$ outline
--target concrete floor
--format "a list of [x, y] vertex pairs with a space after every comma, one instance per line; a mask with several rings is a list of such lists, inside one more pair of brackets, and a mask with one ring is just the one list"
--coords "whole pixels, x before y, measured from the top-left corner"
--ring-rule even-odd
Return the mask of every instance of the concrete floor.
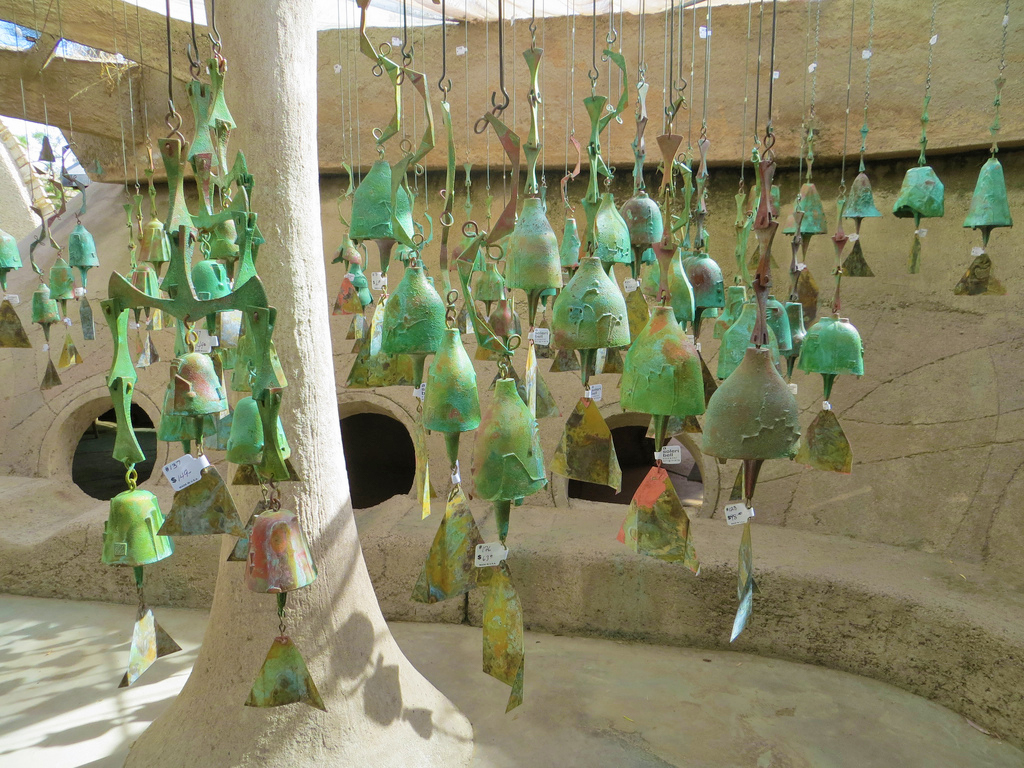
[[[831, 670], [742, 654], [640, 645], [527, 633], [526, 704], [505, 716], [508, 688], [480, 672], [480, 629], [458, 625], [392, 623], [393, 632], [412, 662], [472, 719], [476, 737], [474, 768], [549, 767], [684, 768], [812, 768], [1021, 767], [1024, 753], [977, 730], [965, 719], [931, 702], [882, 683]], [[0, 767], [9, 768], [120, 767], [130, 744], [184, 684], [203, 634], [205, 612], [159, 608], [158, 619], [185, 651], [159, 660], [131, 690], [115, 688], [124, 668], [134, 608], [129, 606], [0, 596]]]

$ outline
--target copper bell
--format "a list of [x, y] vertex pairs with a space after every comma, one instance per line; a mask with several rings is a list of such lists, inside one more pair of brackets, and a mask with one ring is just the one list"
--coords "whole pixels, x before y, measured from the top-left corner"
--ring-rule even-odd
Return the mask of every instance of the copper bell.
[[315, 580], [317, 572], [305, 535], [295, 514], [287, 509], [260, 512], [255, 518], [250, 535], [245, 577], [247, 587], [252, 591], [263, 593], [283, 593], [307, 586]]
[[141, 566], [158, 562], [173, 554], [175, 545], [170, 537], [157, 534], [164, 521], [156, 496], [149, 491], [133, 489], [122, 492], [111, 499], [108, 518], [104, 525], [102, 562], [108, 565]]
[[174, 385], [174, 392], [172, 414], [182, 416], [200, 416], [221, 412], [228, 409], [226, 395], [220, 377], [213, 360], [209, 355], [191, 351], [175, 359], [171, 365], [171, 379]]
[[170, 260], [171, 252], [171, 245], [163, 224], [160, 220], [154, 218], [147, 222], [143, 230], [140, 249], [140, 259], [156, 266], [158, 271], [162, 265]]

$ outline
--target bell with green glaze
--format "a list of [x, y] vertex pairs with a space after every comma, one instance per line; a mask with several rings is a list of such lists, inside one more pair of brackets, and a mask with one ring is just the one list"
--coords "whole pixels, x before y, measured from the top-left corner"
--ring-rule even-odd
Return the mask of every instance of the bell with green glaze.
[[769, 349], [750, 346], [745, 352], [739, 366], [717, 389], [708, 403], [703, 426], [703, 453], [722, 459], [762, 460], [791, 457], [800, 436], [799, 411], [794, 395], [776, 369]]
[[625, 356], [624, 367], [620, 387], [622, 409], [661, 416], [687, 416], [703, 414], [705, 405], [703, 380], [699, 354], [676, 320], [671, 307], [659, 306], [654, 308], [650, 319], [633, 343]]
[[[676, 249], [673, 255], [668, 259], [666, 286], [677, 321], [685, 327], [689, 323], [693, 322], [696, 315], [694, 293], [683, 265], [682, 250]], [[663, 275], [666, 271], [664, 261], [662, 267]], [[657, 246], [654, 251], [658, 252]]]
[[792, 350], [792, 332], [786, 307], [773, 296], [769, 296], [766, 303], [766, 316], [769, 327], [774, 331], [778, 346], [778, 353], [784, 356]]
[[70, 264], [62, 258], [58, 258], [49, 271], [49, 279], [50, 297], [61, 303], [62, 316], [66, 316], [66, 305], [68, 301], [74, 300], [74, 277]]
[[490, 307], [493, 302], [502, 300], [507, 297], [504, 278], [497, 268], [497, 263], [489, 260], [486, 267], [478, 273], [473, 290], [474, 299], [484, 302], [488, 315], [490, 311]]
[[803, 306], [799, 302], [787, 301], [785, 306], [790, 325], [792, 345], [790, 351], [785, 354], [787, 362], [787, 378], [791, 379], [793, 370], [800, 353], [803, 341], [807, 333], [804, 323]]
[[812, 325], [803, 341], [799, 362], [800, 370], [807, 373], [821, 373], [825, 383], [825, 399], [829, 398], [834, 380], [837, 375], [849, 375], [862, 376], [864, 372], [862, 340], [857, 330], [847, 319], [834, 316], [824, 316]]
[[558, 241], [544, 212], [543, 202], [538, 196], [527, 199], [510, 238], [506, 259], [505, 282], [508, 288], [525, 290], [528, 295], [529, 321], [533, 324], [542, 291], [561, 288], [562, 280]]
[[694, 254], [683, 257], [682, 262], [687, 280], [693, 290], [695, 326], [699, 325], [701, 315], [710, 309], [725, 307], [725, 290], [724, 281], [721, 269], [717, 262], [704, 252]]
[[381, 350], [387, 354], [425, 355], [434, 353], [440, 348], [445, 332], [445, 307], [441, 298], [427, 279], [422, 265], [416, 261], [407, 268], [395, 292], [388, 297], [383, 311]]
[[906, 172], [898, 197], [893, 207], [893, 214], [899, 218], [925, 218], [942, 217], [944, 213], [944, 186], [930, 166], [914, 166]]
[[[738, 319], [724, 334], [720, 345], [716, 377], [720, 379], [726, 379], [734, 372], [744, 359], [747, 349], [752, 346], [750, 339], [757, 318], [757, 304], [753, 300], [744, 303]], [[769, 348], [773, 362], [778, 365], [779, 359], [778, 340], [772, 327], [768, 324]]]
[[164, 442], [181, 442], [185, 452], [189, 452], [189, 445], [192, 440], [198, 440], [203, 425], [197, 420], [184, 416], [174, 414], [174, 380], [172, 379], [166, 388], [157, 431], [157, 439]]
[[264, 443], [263, 425], [257, 402], [251, 396], [240, 399], [235, 407], [232, 418], [230, 434], [227, 443], [226, 456], [229, 462], [236, 464], [258, 465], [262, 462]]
[[725, 288], [725, 309], [716, 320], [712, 336], [717, 339], [721, 339], [730, 326], [739, 318], [743, 304], [746, 299], [746, 287], [742, 285], [732, 285]]
[[218, 299], [231, 294], [231, 287], [226, 268], [223, 264], [211, 259], [205, 259], [195, 263], [192, 268], [191, 275], [197, 298], [202, 301]]
[[514, 378], [501, 378], [496, 383], [491, 404], [484, 414], [475, 439], [472, 473], [477, 497], [489, 500], [510, 501], [528, 496], [542, 489], [547, 481], [537, 422], [520, 396]]
[[579, 267], [579, 256], [581, 245], [576, 220], [572, 217], [566, 217], [562, 239], [559, 248], [559, 256], [561, 268], [573, 270]]
[[664, 227], [662, 213], [657, 203], [643, 190], [639, 190], [620, 208], [620, 213], [627, 225], [633, 253], [633, 278], [637, 279], [643, 255], [650, 248], [652, 244], [661, 240], [664, 234]]
[[78, 269], [80, 274], [83, 288], [87, 288], [87, 274], [88, 270], [99, 265], [94, 238], [82, 224], [78, 223], [69, 236], [68, 250], [70, 266]]
[[46, 284], [42, 284], [32, 295], [32, 322], [42, 325], [46, 341], [49, 342], [50, 326], [60, 322], [61, 316], [56, 300], [51, 298], [50, 289]]
[[426, 429], [445, 433], [449, 462], [453, 465], [458, 458], [459, 433], [475, 430], [481, 422], [481, 412], [479, 402], [475, 369], [462, 343], [458, 328], [447, 328], [443, 341], [432, 363], [429, 372], [429, 381], [423, 407], [423, 424]]
[[[794, 210], [802, 211], [804, 215], [800, 225], [800, 231], [802, 235], [826, 234], [828, 226], [820, 194], [813, 183], [808, 182], [802, 185]], [[787, 225], [783, 230], [783, 234], [795, 234], [795, 224], [787, 221]]]
[[0, 229], [0, 290], [7, 291], [7, 278], [8, 272], [21, 268], [22, 264], [16, 239], [8, 233]]
[[871, 184], [867, 174], [862, 171], [857, 176], [852, 183], [842, 217], [853, 219], [876, 218], [882, 215], [875, 206]]
[[1006, 186], [1002, 165], [995, 157], [990, 157], [980, 171], [968, 213], [963, 226], [967, 228], [982, 229], [986, 243], [991, 229], [1001, 227], [1011, 227], [1013, 224], [1008, 202]]
[[621, 347], [628, 345], [630, 341], [625, 300], [618, 287], [605, 272], [599, 259], [595, 254], [581, 260], [579, 269], [555, 299], [552, 313], [551, 328], [553, 336], [552, 346], [558, 349], [573, 349], [594, 350], [602, 348]]
[[223, 261], [227, 263], [229, 275], [232, 271], [232, 267], [239, 256], [239, 247], [237, 243], [237, 228], [233, 218], [229, 218], [215, 226], [211, 235], [209, 245], [209, 259]]
[[307, 540], [296, 515], [293, 511], [279, 509], [260, 512], [256, 517], [249, 535], [249, 546], [245, 577], [247, 587], [253, 592], [278, 594], [302, 588], [312, 583], [317, 578], [317, 571]]
[[174, 397], [171, 411], [172, 415], [193, 417], [222, 412], [228, 409], [226, 394], [213, 360], [209, 355], [196, 352], [189, 352], [175, 359], [171, 365], [171, 379], [174, 384]]
[[[386, 273], [395, 241], [392, 222], [392, 169], [386, 160], [377, 160], [354, 192], [352, 200], [351, 223], [349, 235], [353, 241], [376, 240], [380, 249], [381, 271]], [[395, 204], [408, 202], [407, 196], [398, 196]], [[411, 232], [411, 205], [408, 212]]]
[[602, 194], [600, 204], [595, 217], [594, 253], [602, 264], [606, 266], [610, 264], [621, 263], [627, 264], [632, 262], [632, 257], [629, 230], [626, 223], [615, 206], [613, 193], [607, 192]]
[[163, 264], [170, 260], [171, 252], [171, 245], [163, 224], [159, 219], [153, 218], [144, 226], [140, 248], [140, 256], [142, 260], [155, 265], [158, 275]]
[[156, 534], [165, 521], [156, 496], [147, 490], [132, 489], [122, 492], [111, 499], [108, 518], [104, 525], [102, 559], [103, 564], [136, 567], [157, 563], [174, 553], [174, 545], [171, 537]]

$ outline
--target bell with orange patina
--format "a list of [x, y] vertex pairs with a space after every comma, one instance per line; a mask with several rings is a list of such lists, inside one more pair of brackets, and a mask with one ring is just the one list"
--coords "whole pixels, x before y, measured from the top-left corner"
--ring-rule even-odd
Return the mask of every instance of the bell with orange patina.
[[732, 285], [725, 288], [725, 309], [715, 321], [713, 333], [714, 338], [721, 339], [730, 326], [739, 318], [743, 304], [746, 299], [746, 287], [742, 285]]
[[595, 232], [590, 234], [594, 241], [594, 253], [607, 270], [610, 264], [620, 263], [627, 264], [632, 262], [632, 256], [629, 230], [625, 221], [615, 206], [613, 193], [607, 192], [602, 194], [600, 204], [595, 217]]
[[702, 446], [704, 453], [722, 459], [763, 460], [790, 457], [800, 436], [799, 411], [794, 395], [776, 369], [769, 349], [749, 346], [736, 370], [720, 385], [709, 401], [704, 421]]
[[698, 332], [702, 315], [708, 310], [721, 308], [725, 307], [725, 290], [724, 281], [721, 269], [717, 262], [703, 251], [683, 257], [682, 263], [688, 282], [693, 291], [694, 311], [694, 327]]
[[501, 378], [496, 382], [491, 404], [484, 414], [476, 436], [472, 469], [476, 495], [487, 500], [508, 501], [528, 496], [542, 489], [547, 481], [537, 422], [520, 396], [514, 378]]
[[462, 343], [458, 328], [448, 328], [429, 370], [428, 385], [423, 407], [423, 424], [426, 429], [445, 433], [449, 461], [454, 464], [458, 457], [458, 437], [460, 433], [474, 430], [480, 425], [481, 415], [475, 369]]
[[108, 518], [104, 525], [102, 559], [103, 564], [138, 567], [158, 562], [172, 555], [174, 551], [173, 539], [157, 534], [164, 521], [156, 496], [148, 491], [132, 488], [117, 495], [111, 500]]
[[159, 219], [154, 218], [147, 222], [143, 230], [140, 248], [140, 256], [142, 260], [155, 265], [158, 274], [163, 265], [169, 261], [171, 256], [171, 245], [163, 224]]
[[267, 593], [282, 593], [302, 588], [316, 580], [317, 572], [307, 540], [296, 515], [292, 511], [279, 509], [260, 512], [255, 517], [249, 537], [249, 546], [245, 576], [246, 585], [252, 592]]
[[208, 355], [196, 352], [189, 352], [175, 359], [171, 365], [171, 380], [175, 388], [171, 415], [196, 417], [217, 413], [227, 410], [228, 406], [226, 395], [219, 373], [212, 358]]
[[505, 283], [508, 288], [525, 290], [528, 295], [528, 308], [531, 325], [534, 321], [537, 307], [542, 292], [562, 287], [561, 267], [558, 241], [545, 214], [543, 201], [538, 197], [527, 198], [511, 235], [506, 258]]
[[[726, 379], [734, 372], [744, 359], [747, 350], [751, 345], [750, 338], [756, 322], [757, 314], [757, 305], [755, 301], [748, 301], [743, 304], [740, 316], [734, 324], [724, 334], [721, 342], [716, 373], [716, 377], [720, 379]], [[772, 327], [768, 324], [769, 346], [773, 362], [778, 365], [779, 359], [778, 340]]]
[[624, 409], [659, 416], [677, 416], [681, 417], [703, 414], [705, 406], [703, 380], [699, 356], [695, 347], [676, 320], [671, 307], [659, 306], [654, 308], [650, 319], [626, 353], [620, 388], [621, 405]]
[[635, 280], [638, 276], [643, 254], [656, 242], [660, 241], [664, 234], [664, 227], [662, 213], [657, 203], [643, 190], [638, 190], [633, 197], [626, 201], [620, 209], [620, 213], [627, 225], [631, 245], [633, 249], [632, 275]]
[[83, 288], [87, 288], [87, 274], [89, 269], [100, 266], [94, 239], [90, 232], [79, 222], [69, 236], [68, 250], [70, 266], [78, 269], [81, 279]]
[[575, 270], [579, 265], [579, 256], [581, 245], [576, 220], [572, 217], [566, 217], [562, 238], [559, 249], [560, 266], [564, 269]]
[[0, 229], [0, 290], [7, 291], [7, 278], [8, 272], [21, 268], [22, 264], [18, 247], [17, 240], [10, 234]]
[[826, 316], [819, 319], [808, 331], [803, 341], [799, 362], [800, 370], [809, 373], [820, 373], [824, 380], [824, 394], [826, 401], [830, 396], [832, 387], [836, 376], [845, 374], [859, 376], [863, 375], [864, 371], [862, 340], [856, 328], [847, 319], [834, 316]]

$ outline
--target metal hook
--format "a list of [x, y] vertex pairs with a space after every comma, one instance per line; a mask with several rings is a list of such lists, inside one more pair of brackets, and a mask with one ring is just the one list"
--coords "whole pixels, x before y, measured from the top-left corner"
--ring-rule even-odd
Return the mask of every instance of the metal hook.
[[[499, 104], [497, 91], [492, 91], [491, 100], [491, 114], [498, 117], [507, 109], [511, 102], [510, 96], [507, 90], [505, 80], [504, 55], [504, 32], [503, 27], [504, 15], [504, 0], [498, 0], [498, 40], [499, 62], [499, 86], [502, 98]], [[486, 130], [487, 124], [486, 117], [481, 117], [474, 126], [474, 132], [479, 135]]]

